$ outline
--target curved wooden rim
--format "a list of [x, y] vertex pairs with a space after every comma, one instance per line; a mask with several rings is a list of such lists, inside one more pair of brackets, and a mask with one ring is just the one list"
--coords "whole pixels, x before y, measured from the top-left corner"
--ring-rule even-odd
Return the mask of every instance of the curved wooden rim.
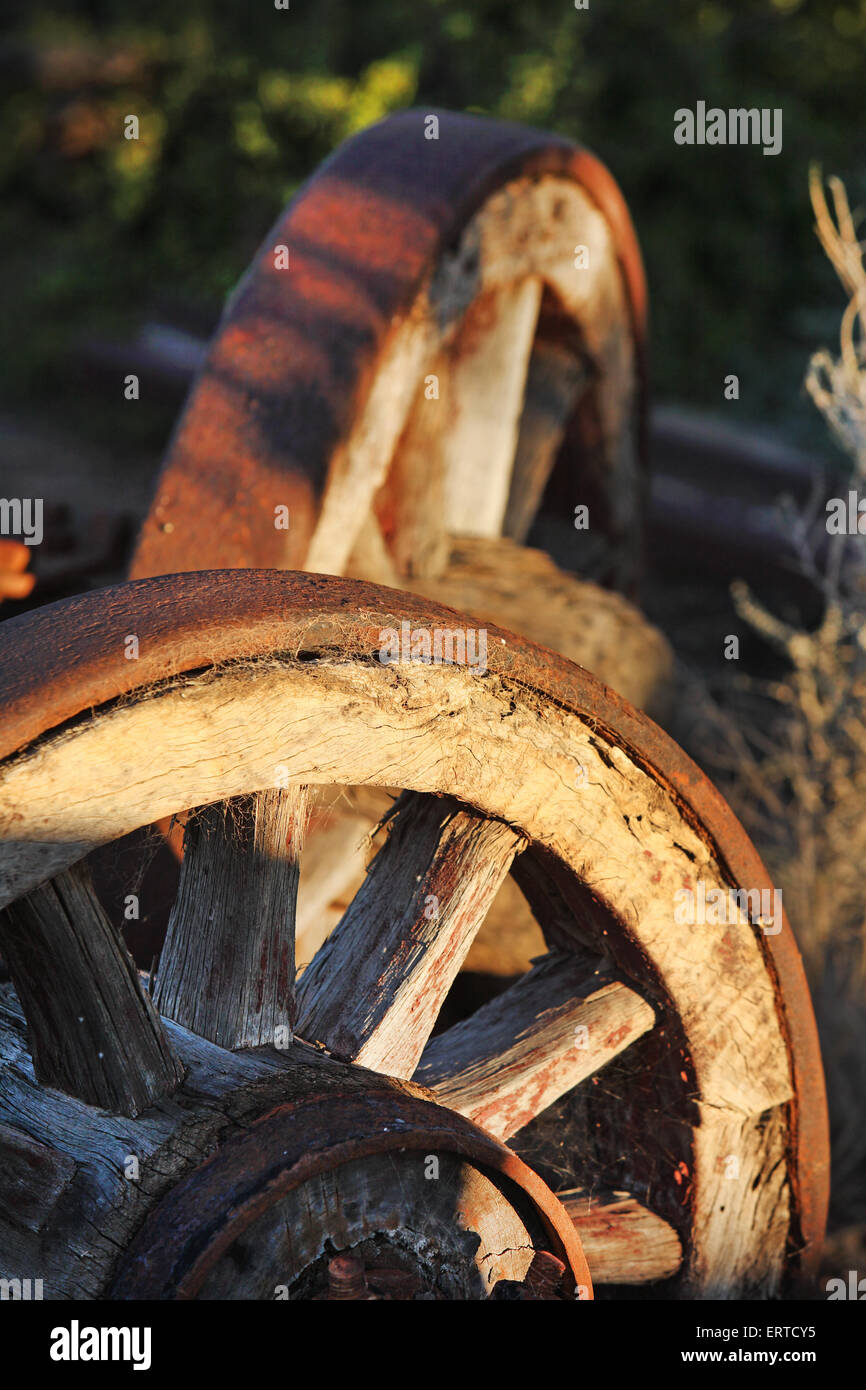
[[362, 1095], [316, 1095], [315, 1091], [302, 1102], [279, 1106], [222, 1146], [210, 1159], [179, 1182], [152, 1212], [120, 1263], [111, 1298], [158, 1299], [168, 1297], [195, 1298], [219, 1257], [275, 1201], [310, 1178], [357, 1158], [403, 1150], [426, 1152], [440, 1147], [512, 1183], [528, 1197], [575, 1285], [583, 1287], [587, 1300], [593, 1297], [591, 1277], [575, 1226], [548, 1186], [511, 1151], [462, 1116], [425, 1098], [376, 1089]]
[[[501, 186], [518, 177], [560, 176], [581, 185], [610, 226], [632, 324], [638, 377], [638, 449], [641, 462], [646, 458], [646, 285], [637, 238], [623, 198], [610, 172], [589, 152], [563, 138], [512, 123], [442, 111], [409, 110], [396, 114], [347, 141], [319, 168], [272, 227], [254, 261], [232, 297], [174, 435], [131, 569], [132, 578], [190, 568], [303, 565], [324, 486], [327, 462], [348, 433], [357, 401], [365, 395], [396, 324], [408, 314], [424, 281], [487, 198]], [[272, 259], [274, 245], [289, 245], [296, 270], [275, 277]], [[274, 506], [290, 508], [291, 531], [274, 531]], [[439, 141], [424, 141], [426, 116], [438, 116]]]
[[[268, 572], [226, 571], [144, 580], [68, 600], [9, 621], [0, 628], [0, 688], [4, 693], [4, 721], [0, 737], [0, 756], [7, 758], [84, 712], [175, 675], [229, 661], [282, 652], [294, 655], [306, 651], [369, 655], [379, 650], [381, 628], [398, 626], [404, 618], [419, 626], [455, 626], [454, 611], [395, 590], [329, 577]], [[581, 668], [506, 631], [488, 626], [488, 671], [539, 693], [596, 725], [671, 793], [687, 818], [735, 880], [760, 888], [773, 886], [753, 846], [723, 798], [678, 746], [647, 718]], [[788, 924], [777, 936], [760, 935], [764, 957], [778, 984], [780, 1016], [787, 1038], [795, 1086], [790, 1169], [801, 1243], [800, 1268], [811, 1273], [820, 1255], [828, 1201], [829, 1159], [826, 1096], [814, 1017], [799, 953]], [[132, 632], [139, 638], [139, 660], [125, 660], [124, 637]]]

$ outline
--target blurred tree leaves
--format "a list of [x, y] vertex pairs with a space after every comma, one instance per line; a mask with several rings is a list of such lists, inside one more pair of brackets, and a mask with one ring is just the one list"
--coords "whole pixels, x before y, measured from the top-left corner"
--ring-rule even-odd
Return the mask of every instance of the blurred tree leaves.
[[[0, 234], [3, 238], [2, 287], [9, 314], [0, 344], [7, 378], [17, 390], [39, 394], [61, 368], [64, 352], [84, 326], [128, 332], [159, 303], [195, 304], [211, 319], [283, 203], [339, 141], [406, 104], [474, 110], [539, 125], [583, 140], [610, 164], [633, 210], [649, 269], [653, 318], [653, 371], [659, 392], [695, 403], [719, 405], [725, 372], [740, 374], [744, 415], [802, 421], [810, 415], [799, 396], [803, 366], [820, 330], [832, 341], [839, 305], [813, 235], [806, 191], [809, 160], [844, 176], [855, 199], [866, 191], [861, 125], [866, 71], [866, 0], [631, 0], [625, 5], [596, 0], [580, 12], [567, 0], [415, 0], [410, 7], [391, 0], [292, 0], [292, 8], [153, 0], [141, 16], [119, 0], [83, 0], [36, 14], [14, 0], [12, 29], [0, 55], [8, 94], [0, 113]], [[783, 107], [784, 152], [773, 159], [752, 148], [682, 148], [673, 143], [673, 111], [701, 99], [718, 106]], [[123, 116], [140, 116], [141, 140], [123, 140]]]

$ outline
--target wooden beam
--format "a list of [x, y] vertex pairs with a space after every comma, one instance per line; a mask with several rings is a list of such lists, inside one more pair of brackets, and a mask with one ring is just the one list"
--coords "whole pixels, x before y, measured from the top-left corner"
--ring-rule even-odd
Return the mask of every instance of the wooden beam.
[[370, 511], [355, 537], [353, 549], [346, 566], [346, 573], [352, 577], [397, 588], [401, 587], [401, 579], [382, 533], [381, 526], [375, 511]]
[[654, 1026], [654, 1011], [639, 994], [614, 978], [601, 960], [556, 953], [542, 958], [528, 973], [470, 1017], [429, 1042], [413, 1080], [432, 1089], [441, 1103], [459, 1111], [505, 1141], [560, 1097], [584, 1080]]
[[307, 551], [303, 568], [314, 573], [343, 574], [352, 551], [359, 529], [370, 512], [376, 492], [383, 481], [409, 413], [424, 368], [439, 344], [439, 330], [429, 318], [409, 318], [393, 335], [379, 362], [365, 400], [361, 403], [349, 438], [336, 448], [330, 458], [327, 486], [318, 520]]
[[431, 361], [418, 388], [415, 400], [388, 474], [376, 500], [376, 511], [388, 529], [391, 555], [401, 576], [438, 576], [447, 566], [450, 541], [444, 512], [448, 433], [453, 426], [449, 354], [444, 348]]
[[80, 862], [11, 904], [0, 917], [0, 947], [26, 1017], [35, 1074], [42, 1083], [116, 1114], [135, 1115], [178, 1087], [184, 1073], [149, 997], [142, 991], [133, 962], [98, 901], [85, 864]]
[[641, 1204], [628, 1193], [577, 1188], [557, 1193], [558, 1197], [572, 1218], [581, 1240], [595, 1284], [641, 1285], [666, 1279], [677, 1273], [683, 1260], [680, 1237], [670, 1224]]
[[540, 504], [560, 446], [564, 438], [566, 424], [575, 407], [580, 394], [590, 379], [589, 368], [566, 346], [537, 341], [530, 359], [510, 487], [502, 534], [524, 543]]
[[339, 807], [328, 823], [311, 825], [300, 861], [300, 875], [296, 914], [295, 960], [297, 973], [306, 968], [337, 923], [364, 879], [369, 855], [363, 842], [376, 826], [376, 819], [367, 818], [349, 809], [341, 816]]
[[321, 1042], [339, 1056], [396, 1077], [409, 1078], [414, 1071], [441, 1006], [515, 854], [522, 846], [521, 837], [502, 822], [487, 819], [448, 798], [409, 794], [399, 799], [388, 822], [389, 838], [370, 865], [364, 883], [342, 919], [298, 982], [299, 1034], [309, 1042]]
[[307, 795], [305, 787], [294, 786], [284, 789], [268, 789], [203, 808], [189, 818], [179, 886], [158, 970], [156, 1000], [162, 1014], [227, 1049], [286, 1044], [292, 1037], [295, 964], [295, 909], [298, 881], [298, 862], [306, 815]]
[[60, 1196], [74, 1175], [77, 1167], [70, 1158], [49, 1146], [35, 1141], [28, 1133], [0, 1122], [0, 1151], [4, 1157], [0, 1168], [0, 1224], [6, 1223], [22, 1231], [37, 1233], [43, 1229]]
[[541, 280], [533, 276], [480, 298], [471, 306], [453, 351], [446, 408], [450, 425], [443, 439], [446, 463], [445, 492], [445, 527], [455, 534], [500, 536], [507, 505], [529, 362], [541, 299]]

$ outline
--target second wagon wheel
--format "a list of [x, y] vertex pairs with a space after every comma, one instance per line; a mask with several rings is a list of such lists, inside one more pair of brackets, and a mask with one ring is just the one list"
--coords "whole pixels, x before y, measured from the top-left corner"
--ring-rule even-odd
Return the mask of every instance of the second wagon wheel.
[[[624, 201], [610, 173], [588, 151], [549, 133], [473, 116], [412, 111], [392, 117], [346, 142], [310, 179], [274, 226], [227, 307], [172, 442], [130, 573], [136, 577], [223, 566], [297, 568], [359, 577], [414, 590], [540, 640], [550, 642], [662, 720], [671, 684], [671, 655], [666, 642], [627, 600], [558, 569], [545, 555], [520, 548], [543, 499], [571, 536], [573, 567], [626, 589], [639, 566], [644, 476], [646, 291], [637, 240]], [[346, 818], [343, 798], [312, 827], [307, 856], [323, 871], [309, 902], [319, 921], [307, 931], [308, 903], [303, 902], [303, 941], [318, 942], [356, 880], [359, 817]], [[516, 969], [537, 936], [525, 912], [506, 943], [498, 917], [515, 919], [515, 899], [500, 904], [467, 964], [507, 975]], [[169, 861], [149, 881], [147, 921], [127, 932], [142, 964], [158, 949], [173, 870]], [[102, 859], [97, 873], [107, 900], [117, 896], [116, 876]], [[328, 859], [329, 846], [354, 837], [341, 862]], [[574, 529], [575, 507], [587, 508], [588, 529]]]
[[[508, 1142], [556, 1182], [605, 1283], [663, 1280], [661, 1291], [684, 1296], [772, 1295], [815, 1267], [826, 1215], [827, 1133], [823, 1080], [812, 1011], [796, 947], [786, 921], [683, 926], [674, 917], [678, 893], [770, 889], [755, 851], [721, 798], [669, 738], [588, 674], [548, 651], [491, 628], [485, 662], [382, 661], [383, 645], [404, 628], [449, 645], [468, 635], [458, 614], [405, 595], [344, 580], [237, 571], [146, 580], [42, 610], [6, 625], [1, 660], [5, 705], [0, 770], [0, 904], [13, 903], [102, 844], [177, 811], [208, 807], [192, 819], [181, 886], [157, 980], [156, 1000], [164, 1013], [226, 1047], [257, 1039], [296, 1006], [298, 1035], [341, 1059], [426, 1085], [439, 1100]], [[387, 835], [354, 902], [300, 980], [292, 1007], [292, 933], [272, 934], [273, 846], [285, 843], [285, 814], [300, 817], [301, 788], [331, 783], [403, 786]], [[458, 1026], [435, 1035], [436, 1017], [497, 887], [509, 872], [518, 879], [546, 935], [549, 952], [519, 981]], [[232, 977], [246, 1002], [227, 1038], [214, 1002]], [[602, 1184], [615, 1195], [600, 1213], [592, 1197]], [[138, 636], [139, 659], [125, 660], [124, 637]]]
[[626, 588], [638, 567], [643, 481], [645, 288], [638, 245], [624, 201], [612, 177], [595, 157], [562, 138], [517, 125], [446, 112], [407, 111], [389, 118], [348, 141], [313, 175], [272, 229], [227, 307], [170, 448], [131, 571], [133, 577], [219, 567], [270, 567], [362, 576], [398, 585], [400, 575], [436, 575], [446, 564], [451, 533], [524, 540], [547, 487], [570, 525], [577, 505], [589, 508], [589, 528], [571, 533], [596, 548], [581, 555], [581, 570]]

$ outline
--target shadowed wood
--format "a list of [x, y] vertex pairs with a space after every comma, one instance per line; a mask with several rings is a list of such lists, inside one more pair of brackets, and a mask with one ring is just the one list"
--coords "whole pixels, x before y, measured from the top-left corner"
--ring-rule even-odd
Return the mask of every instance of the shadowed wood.
[[537, 342], [531, 356], [527, 374], [524, 404], [515, 454], [509, 494], [502, 529], [502, 534], [523, 543], [541, 503], [543, 494], [565, 435], [566, 424], [575, 407], [578, 397], [590, 380], [589, 369], [576, 355], [557, 343]]
[[301, 978], [298, 987], [298, 1031], [307, 1041], [323, 1042], [334, 1054], [398, 1077], [411, 1078], [444, 999], [500, 885], [523, 842], [519, 835], [501, 822], [489, 820], [447, 798], [406, 796], [398, 802], [388, 823], [389, 838], [370, 865], [364, 883], [342, 919]]
[[[400, 1217], [399, 1176], [408, 1177], [406, 1192], [428, 1193], [436, 1235], [450, 1243], [470, 1279], [519, 1275], [536, 1245], [550, 1243], [533, 1198], [481, 1164], [488, 1180], [479, 1184], [474, 1159], [452, 1161], [456, 1117], [438, 1108], [424, 1121], [428, 1136], [420, 1147], [402, 1108], [407, 1101], [431, 1099], [420, 1088], [345, 1066], [296, 1041], [284, 1050], [226, 1051], [167, 1020], [166, 1030], [184, 1063], [185, 1078], [175, 1098], [158, 1102], [138, 1119], [112, 1115], [40, 1086], [33, 1072], [21, 1007], [10, 985], [0, 985], [0, 1097], [6, 1122], [0, 1129], [0, 1274], [9, 1271], [8, 1258], [21, 1258], [15, 1273], [43, 1278], [45, 1299], [109, 1298], [119, 1258], [160, 1201], [170, 1198], [175, 1185], [277, 1108], [301, 1106], [309, 1141], [293, 1128], [286, 1131], [288, 1165], [299, 1159], [315, 1168], [317, 1154], [349, 1141], [302, 1190], [312, 1197], [302, 1222], [289, 1233], [292, 1264], [267, 1288], [269, 1250], [257, 1245], [254, 1226], [246, 1243], [252, 1258], [232, 1296], [254, 1285], [256, 1268], [261, 1276], [255, 1296], [274, 1298], [274, 1284], [302, 1271], [334, 1235], [340, 1238], [359, 1227], [359, 1238], [377, 1233], [423, 1255], [423, 1227], [404, 1210], [402, 1230], [389, 1223]], [[385, 1113], [402, 1122], [402, 1138], [380, 1144], [396, 1156], [393, 1165], [381, 1154], [361, 1157], [370, 1138], [362, 1117], [340, 1127], [341, 1107], [377, 1098]], [[339, 1177], [348, 1158], [359, 1177], [353, 1193], [366, 1195], [367, 1208], [338, 1209]], [[199, 1208], [186, 1219], [206, 1237], [209, 1217], [219, 1222], [226, 1213]], [[22, 1173], [33, 1176], [33, 1198], [15, 1208], [15, 1186]], [[254, 1149], [243, 1182], [267, 1186], [267, 1165], [257, 1171]], [[437, 1195], [439, 1182], [450, 1193], [451, 1220]], [[331, 1106], [331, 1120], [320, 1123], [321, 1105]], [[436, 1248], [428, 1253], [435, 1280]], [[478, 1134], [483, 1149], [494, 1142]], [[433, 1178], [430, 1156], [438, 1158]], [[242, 1233], [231, 1251], [245, 1243]]]
[[682, 1262], [682, 1246], [678, 1235], [671, 1225], [639, 1202], [628, 1193], [600, 1190], [572, 1189], [556, 1194], [571, 1217], [580, 1236], [595, 1283], [633, 1285], [652, 1283], [668, 1278], [677, 1273]]
[[324, 1282], [328, 1260], [336, 1249], [402, 1267], [430, 1280], [448, 1300], [485, 1299], [500, 1279], [524, 1279], [536, 1245], [546, 1242], [542, 1229], [529, 1230], [514, 1207], [484, 1173], [446, 1154], [435, 1156], [435, 1170], [423, 1153], [412, 1151], [357, 1159], [307, 1181], [266, 1211], [226, 1253], [200, 1291], [199, 1299], [268, 1300], [306, 1296]]
[[[563, 869], [561, 863], [541, 846], [533, 844], [528, 853], [514, 862], [512, 874], [542, 931], [549, 946], [567, 951], [582, 948], [596, 949], [610, 925], [606, 906], [583, 883]], [[589, 778], [588, 765], [580, 762], [575, 769], [575, 786], [579, 785], [582, 777]]]
[[429, 1042], [413, 1079], [433, 1090], [441, 1103], [461, 1112], [502, 1140], [509, 1138], [555, 1101], [654, 1026], [654, 1011], [637, 993], [614, 978], [601, 960], [590, 962], [586, 957], [551, 954], [535, 964], [525, 976], [462, 1022]]
[[38, 1142], [22, 1130], [0, 1122], [0, 1230], [3, 1234], [1, 1275], [14, 1270], [24, 1277], [39, 1277], [43, 1262], [40, 1235], [54, 1215], [58, 1204], [76, 1170], [75, 1161], [49, 1145]]
[[35, 1072], [42, 1083], [117, 1114], [136, 1115], [160, 1097], [171, 1093], [182, 1079], [182, 1070], [151, 1001], [141, 988], [135, 966], [95, 895], [86, 865], [79, 863], [39, 886], [0, 914], [0, 947], [27, 1018]]
[[160, 1012], [226, 1049], [273, 1045], [279, 1028], [281, 1045], [291, 1039], [295, 966], [295, 909], [298, 881], [298, 862], [306, 812], [306, 787], [265, 790], [200, 809], [187, 823], [184, 860], [158, 973], [156, 999]]

